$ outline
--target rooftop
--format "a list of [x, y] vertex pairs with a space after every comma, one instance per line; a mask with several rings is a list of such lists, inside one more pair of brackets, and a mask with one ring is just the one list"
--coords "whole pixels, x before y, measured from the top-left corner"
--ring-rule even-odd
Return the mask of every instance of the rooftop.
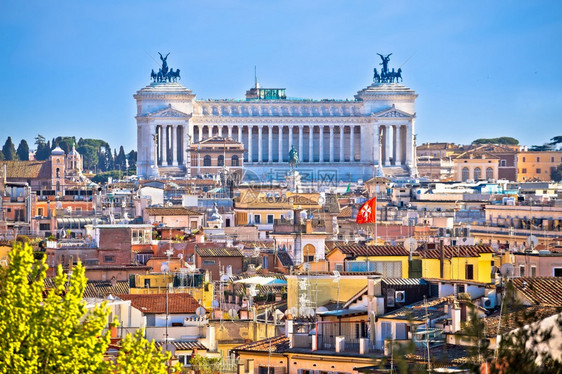
[[558, 277], [545, 277], [527, 278], [523, 277], [521, 278], [513, 278], [512, 282], [517, 291], [521, 293], [526, 298], [537, 305], [548, 306], [562, 307], [562, 278]]
[[[146, 314], [159, 314], [166, 313], [166, 294], [122, 294], [116, 296], [124, 300], [131, 300], [132, 306]], [[201, 306], [190, 294], [184, 293], [172, 293], [168, 295], [168, 310], [169, 314], [194, 314], [197, 308]]]

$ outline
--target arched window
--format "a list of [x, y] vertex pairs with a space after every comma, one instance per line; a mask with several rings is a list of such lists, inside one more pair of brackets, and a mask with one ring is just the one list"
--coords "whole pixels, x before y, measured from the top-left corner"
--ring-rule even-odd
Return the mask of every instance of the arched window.
[[203, 166], [211, 166], [211, 156], [209, 155], [205, 155], [203, 159]]
[[474, 170], [474, 180], [477, 181], [481, 179], [481, 169], [480, 167], [476, 167]]
[[56, 184], [56, 190], [57, 192], [61, 192], [61, 186], [59, 181], [57, 181]]
[[315, 248], [312, 244], [308, 244], [304, 246], [303, 251], [303, 261], [306, 262], [314, 262], [315, 258]]
[[494, 179], [494, 172], [492, 167], [488, 167], [486, 170], [486, 178], [487, 180], [491, 180]]
[[237, 155], [233, 155], [231, 159], [231, 166], [239, 166], [239, 157]]
[[60, 178], [60, 168], [56, 168], [56, 178]]
[[224, 166], [224, 157], [223, 155], [219, 155], [218, 160], [218, 161], [217, 165], [220, 166]]
[[462, 170], [462, 178], [461, 178], [463, 182], [468, 180], [469, 178], [469, 171], [468, 167], [464, 167]]

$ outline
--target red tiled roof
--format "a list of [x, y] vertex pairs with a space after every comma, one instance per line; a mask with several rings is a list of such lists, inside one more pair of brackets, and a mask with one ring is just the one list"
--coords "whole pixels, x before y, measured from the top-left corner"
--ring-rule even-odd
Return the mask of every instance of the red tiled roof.
[[202, 213], [183, 207], [155, 207], [151, 208], [145, 208], [146, 213], [150, 216], [177, 216], [198, 215], [202, 215]]
[[6, 164], [6, 179], [30, 179], [43, 178], [43, 179], [51, 177], [50, 164], [48, 161], [4, 161], [0, 164]]
[[400, 245], [396, 246], [386, 245], [371, 245], [351, 244], [343, 245], [335, 247], [340, 250], [343, 254], [350, 255], [354, 257], [363, 256], [408, 256], [409, 252], [404, 246]]
[[[148, 294], [144, 295], [140, 294], [123, 294], [121, 295], [116, 295], [123, 300], [130, 300], [133, 307], [146, 314], [160, 314], [166, 312], [166, 294]], [[197, 308], [201, 306], [190, 294], [184, 293], [173, 293], [168, 295], [168, 314], [194, 314]]]
[[238, 248], [232, 247], [216, 247], [214, 248], [197, 248], [197, 254], [201, 257], [245, 257]]
[[515, 288], [527, 298], [531, 301], [538, 305], [551, 306], [562, 306], [562, 278], [558, 277], [543, 277], [529, 278], [523, 277], [521, 278], [513, 278], [512, 282]]
[[289, 349], [289, 338], [283, 335], [275, 337], [266, 339], [258, 341], [243, 345], [233, 348], [234, 351], [252, 351], [261, 352], [282, 353]]
[[[173, 340], [169, 342], [174, 346], [176, 350], [180, 350], [183, 351], [196, 349], [199, 350], [208, 350], [208, 348], [201, 343], [197, 341], [181, 341]], [[160, 348], [163, 344], [164, 346], [164, 341], [156, 341], [155, 344], [156, 348]]]
[[[456, 246], [444, 245], [444, 258], [463, 257], [479, 257], [481, 253], [494, 253], [494, 250], [488, 245], [476, 245]], [[422, 246], [417, 249], [417, 253], [423, 258], [432, 259], [440, 259], [440, 250], [437, 248], [430, 249], [426, 249]]]

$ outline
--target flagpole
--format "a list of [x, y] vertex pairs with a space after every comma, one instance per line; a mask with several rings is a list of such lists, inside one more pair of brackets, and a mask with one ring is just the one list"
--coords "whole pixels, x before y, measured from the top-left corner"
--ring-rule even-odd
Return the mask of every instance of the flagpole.
[[[378, 245], [378, 227], [377, 210], [377, 200], [379, 200], [376, 197], [375, 201], [375, 213], [374, 211], [375, 219], [375, 245]], [[374, 196], [377, 197], [376, 195], [376, 191]]]

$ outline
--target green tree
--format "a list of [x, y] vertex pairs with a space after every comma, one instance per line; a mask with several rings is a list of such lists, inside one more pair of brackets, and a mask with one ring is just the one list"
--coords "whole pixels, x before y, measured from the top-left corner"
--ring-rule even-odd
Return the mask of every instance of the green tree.
[[551, 170], [551, 180], [555, 181], [556, 182], [562, 182], [562, 164], [561, 164], [556, 167], [552, 167]]
[[12, 160], [18, 160], [17, 155], [15, 147], [10, 136], [9, 135], [2, 149], [2, 152], [4, 156], [5, 160], [11, 161]]
[[127, 158], [129, 162], [129, 168], [136, 168], [137, 152], [133, 150], [127, 154]]
[[480, 138], [473, 141], [472, 144], [492, 144], [511, 145], [518, 145], [519, 143], [520, 142], [516, 139], [511, 137], [500, 137], [496, 138]]
[[19, 144], [16, 152], [20, 160], [27, 161], [29, 160], [29, 147], [27, 141], [24, 139], [22, 139]]
[[123, 146], [120, 146], [119, 153], [115, 156], [114, 161], [115, 167], [120, 170], [125, 170], [126, 168], [126, 162], [127, 160]]
[[35, 143], [37, 146], [35, 157], [36, 160], [46, 160], [49, 158], [50, 154], [50, 145], [45, 141], [45, 137], [39, 134], [35, 139]]
[[76, 142], [75, 137], [61, 137], [59, 136], [53, 140], [53, 148], [58, 146], [65, 151], [66, 155], [67, 154], [72, 150], [72, 146], [76, 144]]
[[80, 154], [82, 156], [84, 169], [92, 171], [97, 167], [99, 161], [98, 158], [98, 149], [91, 145], [85, 144], [78, 147], [77, 150]]
[[[70, 277], [63, 273], [62, 267], [58, 267], [53, 289], [45, 290], [46, 265], [43, 257], [35, 261], [30, 245], [16, 242], [10, 254], [10, 263], [8, 269], [0, 272], [0, 373], [145, 373], [148, 361], [151, 372], [165, 373], [167, 356], [163, 355], [144, 339], [141, 333], [126, 337], [123, 342], [124, 350], [119, 353], [116, 365], [104, 359], [110, 342], [109, 332], [105, 331], [109, 312], [103, 304], [88, 312], [82, 298], [86, 283], [85, 270], [80, 263], [74, 267]], [[128, 363], [126, 367], [119, 366], [123, 361]]]

